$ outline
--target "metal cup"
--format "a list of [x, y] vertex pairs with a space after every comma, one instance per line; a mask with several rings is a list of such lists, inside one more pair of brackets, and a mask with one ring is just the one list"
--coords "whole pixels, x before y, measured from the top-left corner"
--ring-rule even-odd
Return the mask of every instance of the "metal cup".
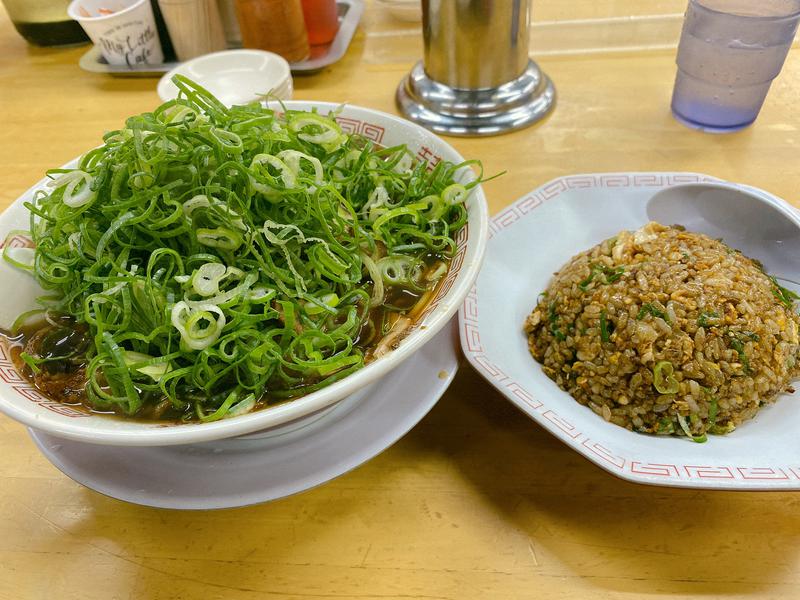
[[529, 40], [530, 0], [422, 0], [424, 45], [424, 61], [417, 64], [398, 87], [396, 99], [401, 110], [411, 119], [436, 132], [454, 135], [486, 135], [497, 134], [527, 126], [542, 118], [554, 105], [555, 91], [551, 82], [528, 56]]

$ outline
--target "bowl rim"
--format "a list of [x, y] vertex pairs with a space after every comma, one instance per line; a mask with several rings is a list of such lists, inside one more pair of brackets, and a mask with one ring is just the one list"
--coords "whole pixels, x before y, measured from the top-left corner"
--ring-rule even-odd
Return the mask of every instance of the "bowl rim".
[[[486, 250], [489, 224], [488, 205], [480, 183], [473, 190], [468, 201], [471, 205], [467, 249], [472, 248], [472, 258], [463, 264], [450, 289], [442, 296], [439, 304], [426, 318], [424, 328], [416, 328], [392, 351], [331, 385], [291, 401], [240, 416], [209, 423], [192, 423], [175, 425], [143, 423], [140, 429], [115, 430], [96, 425], [102, 420], [115, 418], [98, 415], [73, 420], [29, 409], [27, 404], [8, 403], [3, 399], [11, 385], [0, 382], [0, 412], [27, 426], [42, 430], [59, 437], [91, 443], [121, 446], [163, 446], [202, 442], [239, 436], [279, 426], [307, 416], [334, 404], [363, 387], [377, 380], [404, 361], [431, 339], [453, 318], [477, 277]], [[361, 106], [329, 102], [293, 100], [281, 103], [285, 108], [306, 110], [316, 107], [322, 110], [341, 109], [345, 117], [356, 116], [372, 117], [400, 128], [411, 144], [416, 138], [422, 143], [435, 146], [435, 151], [446, 160], [456, 163], [464, 162], [463, 157], [445, 140], [418, 125], [392, 114]], [[43, 178], [11, 203], [3, 214], [42, 186], [47, 179]]]

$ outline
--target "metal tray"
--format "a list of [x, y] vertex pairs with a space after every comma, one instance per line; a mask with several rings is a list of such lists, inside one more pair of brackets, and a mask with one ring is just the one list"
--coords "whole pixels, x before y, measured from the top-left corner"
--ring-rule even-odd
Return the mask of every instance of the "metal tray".
[[[364, 10], [364, 0], [337, 0], [339, 19], [339, 29], [333, 41], [327, 46], [311, 46], [311, 55], [308, 59], [290, 64], [292, 74], [310, 74], [319, 71], [325, 67], [336, 62], [342, 58], [350, 44]], [[79, 59], [79, 65], [83, 70], [96, 73], [105, 73], [113, 76], [128, 77], [151, 77], [160, 76], [177, 66], [180, 62], [167, 62], [155, 65], [142, 65], [132, 66], [107, 64], [98, 47], [94, 46]]]

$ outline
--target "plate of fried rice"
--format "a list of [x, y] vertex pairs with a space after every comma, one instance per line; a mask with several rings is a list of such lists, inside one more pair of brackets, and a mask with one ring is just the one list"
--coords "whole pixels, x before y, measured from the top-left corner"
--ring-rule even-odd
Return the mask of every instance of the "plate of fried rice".
[[[461, 346], [472, 365], [505, 396], [547, 430], [599, 466], [624, 479], [648, 484], [719, 489], [800, 489], [800, 414], [792, 385], [800, 376], [799, 274], [794, 259], [751, 248], [741, 249], [727, 243], [725, 234], [715, 238], [677, 223], [658, 223], [648, 218], [647, 203], [658, 190], [676, 185], [717, 180], [709, 176], [690, 173], [612, 173], [561, 177], [536, 189], [493, 217], [486, 263], [460, 313]], [[787, 207], [785, 201], [758, 190], [767, 202]], [[800, 219], [791, 211], [789, 217], [800, 225]]]

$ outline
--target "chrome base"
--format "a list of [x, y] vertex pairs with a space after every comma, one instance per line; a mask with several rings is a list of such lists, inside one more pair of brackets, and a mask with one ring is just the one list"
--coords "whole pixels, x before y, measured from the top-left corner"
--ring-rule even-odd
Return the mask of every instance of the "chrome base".
[[402, 80], [396, 92], [396, 101], [401, 111], [411, 120], [437, 133], [456, 136], [476, 136], [500, 134], [528, 126], [544, 117], [554, 106], [556, 96], [553, 84], [533, 61], [529, 61], [528, 67], [520, 77], [495, 88], [473, 90], [453, 88], [433, 80], [426, 75], [422, 62], [417, 63], [407, 77]]

